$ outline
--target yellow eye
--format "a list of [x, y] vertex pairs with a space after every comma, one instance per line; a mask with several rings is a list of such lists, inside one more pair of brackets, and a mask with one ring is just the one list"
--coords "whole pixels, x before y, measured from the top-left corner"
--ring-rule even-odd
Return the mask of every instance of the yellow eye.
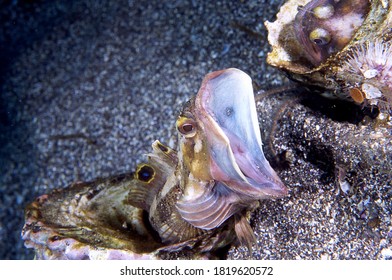
[[192, 137], [196, 134], [197, 128], [196, 122], [191, 119], [184, 117], [179, 117], [177, 121], [177, 129], [180, 133], [186, 137]]
[[320, 28], [315, 28], [309, 35], [309, 39], [315, 44], [321, 46], [328, 44], [331, 40], [331, 36], [329, 32], [327, 30]]
[[154, 178], [155, 174], [155, 171], [153, 167], [149, 165], [145, 164], [139, 165], [135, 173], [135, 177], [139, 180], [146, 183], [150, 183]]

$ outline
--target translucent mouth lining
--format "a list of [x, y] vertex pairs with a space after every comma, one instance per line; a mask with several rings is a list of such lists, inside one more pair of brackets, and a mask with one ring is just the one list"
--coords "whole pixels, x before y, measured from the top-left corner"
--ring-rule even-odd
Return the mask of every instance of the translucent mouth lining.
[[269, 164], [263, 154], [257, 114], [253, 92], [252, 81], [248, 75], [237, 69], [229, 69], [218, 73], [205, 80], [196, 100], [196, 108], [199, 118], [205, 127], [211, 159], [213, 163], [211, 171], [215, 179], [229, 185], [232, 190], [244, 193], [249, 192], [256, 196], [275, 195], [284, 193], [285, 187]]

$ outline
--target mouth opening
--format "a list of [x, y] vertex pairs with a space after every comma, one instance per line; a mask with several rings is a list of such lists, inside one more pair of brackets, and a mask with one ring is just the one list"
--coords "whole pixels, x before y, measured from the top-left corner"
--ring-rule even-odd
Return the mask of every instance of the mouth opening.
[[278, 197], [287, 195], [287, 189], [276, 173], [272, 168], [266, 159], [260, 146], [252, 148], [246, 147], [235, 137], [228, 135], [228, 138], [230, 142], [230, 147], [234, 157], [235, 162], [231, 163], [237, 165], [239, 170], [248, 183], [256, 188], [260, 189], [263, 192], [271, 196]]
[[211, 159], [211, 174], [215, 180], [222, 182], [234, 191], [254, 197], [281, 197], [287, 194], [287, 190], [264, 156], [262, 149], [262, 145], [251, 78], [245, 73], [237, 69], [227, 69], [222, 71], [214, 72], [206, 78], [195, 100], [196, 112], [205, 129], [209, 152]]

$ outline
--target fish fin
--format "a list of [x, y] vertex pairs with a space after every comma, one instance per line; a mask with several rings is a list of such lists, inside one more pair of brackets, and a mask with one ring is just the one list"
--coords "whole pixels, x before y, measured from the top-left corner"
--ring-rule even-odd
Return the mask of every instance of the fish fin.
[[156, 140], [152, 145], [153, 149], [153, 153], [148, 154], [148, 163], [139, 164], [134, 174], [134, 179], [130, 184], [130, 190], [128, 196], [128, 202], [134, 206], [149, 211], [154, 199], [165, 183], [170, 175], [174, 173], [174, 170], [177, 164], [177, 156], [175, 151]]
[[218, 183], [209, 190], [207, 189], [205, 193], [197, 198], [192, 200], [179, 200], [176, 205], [178, 211], [184, 220], [198, 228], [209, 230], [218, 227], [234, 214], [241, 207], [237, 204], [232, 203], [238, 200], [237, 195], [229, 190], [224, 184], [218, 182]]
[[248, 249], [250, 257], [252, 254], [252, 245], [255, 244], [257, 245], [256, 238], [252, 229], [249, 223], [245, 213], [240, 213], [242, 214], [236, 214], [234, 217], [234, 221], [235, 227], [234, 225], [235, 232], [239, 241], [241, 245], [245, 245]]
[[169, 147], [163, 144], [158, 140], [157, 140], [153, 142], [152, 146], [154, 154], [155, 154], [164, 162], [171, 166], [176, 166], [178, 162], [177, 152]]
[[182, 218], [180, 214], [176, 209], [176, 205], [175, 202], [178, 198], [178, 194], [181, 193], [180, 187], [177, 185], [173, 185], [172, 189], [164, 196], [157, 196], [154, 200], [149, 213], [149, 218], [150, 222], [153, 227], [158, 233], [163, 243], [167, 244], [171, 244], [184, 241], [199, 235], [203, 233], [203, 230], [195, 227]]

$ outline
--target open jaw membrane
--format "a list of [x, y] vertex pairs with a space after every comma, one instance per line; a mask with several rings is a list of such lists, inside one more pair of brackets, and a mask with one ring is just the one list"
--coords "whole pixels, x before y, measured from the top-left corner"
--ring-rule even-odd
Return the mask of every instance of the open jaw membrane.
[[230, 69], [210, 80], [206, 86], [205, 91], [198, 95], [196, 101], [196, 107], [201, 106], [200, 111], [208, 112], [203, 116], [207, 132], [214, 132], [207, 135], [213, 168], [211, 172], [215, 180], [222, 182], [233, 191], [260, 199], [271, 197], [281, 197], [287, 194], [286, 188], [268, 162], [263, 153], [259, 127], [251, 79], [248, 75], [238, 69]]

